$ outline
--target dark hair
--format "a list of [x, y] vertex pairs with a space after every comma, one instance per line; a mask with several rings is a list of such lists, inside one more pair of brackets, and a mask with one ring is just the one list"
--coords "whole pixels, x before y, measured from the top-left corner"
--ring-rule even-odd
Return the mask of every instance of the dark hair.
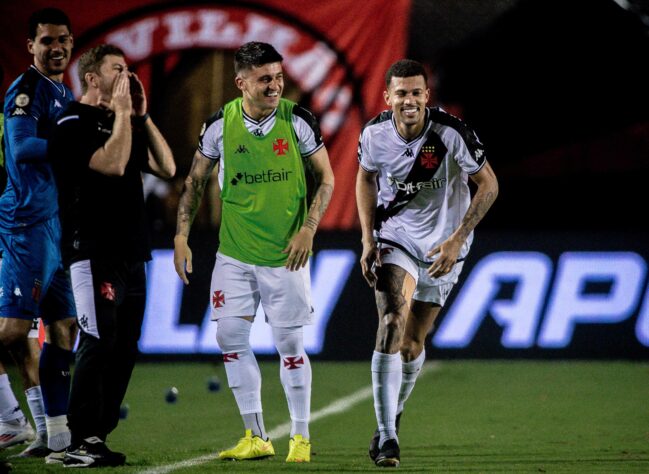
[[248, 42], [243, 45], [235, 52], [234, 65], [235, 74], [238, 74], [241, 70], [250, 69], [253, 67], [259, 67], [265, 64], [280, 62], [284, 59], [275, 49], [273, 46], [267, 43], [259, 42]]
[[386, 87], [389, 88], [392, 77], [404, 78], [422, 75], [426, 84], [428, 79], [425, 69], [421, 63], [410, 59], [401, 59], [392, 64], [386, 73], [385, 77]]
[[111, 44], [102, 44], [91, 49], [82, 54], [78, 63], [78, 75], [82, 89], [82, 93], [87, 93], [87, 84], [85, 81], [85, 75], [90, 72], [98, 73], [105, 56], [110, 55], [125, 57], [123, 50], [118, 47]]
[[32, 13], [28, 22], [28, 37], [33, 40], [36, 38], [38, 26], [40, 24], [65, 25], [71, 33], [71, 24], [69, 18], [62, 10], [54, 8], [45, 8]]

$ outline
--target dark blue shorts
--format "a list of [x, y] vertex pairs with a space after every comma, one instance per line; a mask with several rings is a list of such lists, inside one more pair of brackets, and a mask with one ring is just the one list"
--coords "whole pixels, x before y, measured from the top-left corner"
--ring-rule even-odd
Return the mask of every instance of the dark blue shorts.
[[30, 320], [38, 316], [47, 325], [51, 322], [77, 316], [75, 308], [69, 273], [63, 268], [59, 244], [60, 238], [60, 225], [57, 217], [12, 233], [0, 233], [0, 247], [3, 251], [3, 257], [0, 269], [0, 317], [10, 317]]

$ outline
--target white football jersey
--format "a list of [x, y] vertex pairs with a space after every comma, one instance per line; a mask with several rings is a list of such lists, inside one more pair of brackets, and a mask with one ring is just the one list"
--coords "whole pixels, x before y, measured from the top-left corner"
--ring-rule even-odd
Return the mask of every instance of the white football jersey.
[[[430, 250], [448, 238], [459, 226], [470, 204], [471, 197], [468, 185], [468, 176], [478, 172], [486, 161], [485, 149], [474, 132], [462, 121], [439, 108], [427, 108], [425, 125], [420, 135], [408, 142], [398, 133], [391, 111], [384, 111], [368, 123], [361, 133], [358, 151], [359, 164], [368, 172], [376, 172], [379, 190], [375, 222], [375, 235], [379, 241], [394, 242], [421, 262], [430, 262], [426, 255]], [[473, 237], [471, 232], [458, 257], [463, 260], [469, 250]]]

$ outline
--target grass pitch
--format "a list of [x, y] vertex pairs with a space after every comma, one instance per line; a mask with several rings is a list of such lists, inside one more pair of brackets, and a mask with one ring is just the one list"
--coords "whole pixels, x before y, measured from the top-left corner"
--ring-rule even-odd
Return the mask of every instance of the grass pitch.
[[[620, 362], [552, 362], [454, 361], [432, 366], [419, 380], [403, 415], [401, 434], [402, 461], [399, 472], [544, 473], [612, 473], [649, 472], [649, 364]], [[254, 462], [224, 462], [213, 459], [217, 451], [233, 445], [244, 431], [221, 365], [198, 363], [138, 364], [125, 400], [129, 407], [128, 415], [109, 439], [110, 448], [127, 453], [127, 466], [106, 470], [117, 473], [288, 472], [362, 472], [377, 471], [367, 456], [367, 444], [375, 428], [369, 362], [361, 363], [314, 362], [312, 411], [317, 419], [310, 425], [314, 453], [310, 464], [290, 465], [283, 463], [289, 446], [284, 425], [289, 419], [276, 361], [261, 363], [266, 430], [277, 433], [273, 440], [277, 456], [270, 460]], [[13, 472], [61, 472], [62, 466], [46, 466], [42, 460], [12, 459]], [[168, 387], [176, 386], [179, 392], [175, 404], [164, 401]], [[208, 380], [215, 375], [221, 380], [221, 391], [208, 391]], [[0, 452], [2, 459], [23, 449], [23, 445]]]

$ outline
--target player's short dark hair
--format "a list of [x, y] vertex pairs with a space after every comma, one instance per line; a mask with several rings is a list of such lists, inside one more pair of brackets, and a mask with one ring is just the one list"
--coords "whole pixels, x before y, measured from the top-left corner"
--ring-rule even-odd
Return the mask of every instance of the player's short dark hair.
[[277, 62], [281, 62], [283, 58], [276, 50], [273, 46], [267, 43], [259, 42], [248, 42], [243, 45], [235, 52], [234, 61], [234, 66], [235, 74], [239, 74], [240, 70], [249, 69], [253, 67], [259, 67], [266, 64]]
[[426, 84], [428, 80], [426, 71], [423, 65], [419, 62], [409, 59], [401, 59], [392, 64], [386, 73], [385, 77], [386, 87], [389, 88], [392, 77], [406, 78], [422, 75]]
[[98, 73], [105, 56], [112, 55], [125, 57], [123, 50], [118, 47], [111, 44], [102, 44], [91, 49], [82, 54], [78, 63], [78, 75], [82, 89], [82, 93], [87, 93], [87, 84], [85, 81], [85, 75], [90, 72]]
[[71, 33], [71, 23], [67, 15], [62, 10], [55, 8], [45, 8], [32, 13], [28, 22], [28, 37], [33, 40], [36, 38], [38, 26], [40, 24], [65, 25]]

